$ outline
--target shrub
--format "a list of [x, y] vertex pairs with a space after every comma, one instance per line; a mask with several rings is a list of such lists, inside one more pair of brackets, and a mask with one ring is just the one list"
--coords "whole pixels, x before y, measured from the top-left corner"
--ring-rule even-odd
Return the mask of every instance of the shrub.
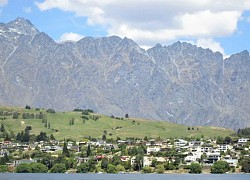
[[202, 172], [202, 168], [200, 164], [196, 163], [192, 163], [189, 168], [190, 169], [189, 173], [198, 174]]
[[34, 173], [47, 173], [48, 172], [48, 168], [43, 164], [39, 163], [32, 163], [30, 164], [31, 172]]
[[229, 164], [227, 162], [223, 161], [218, 161], [214, 163], [211, 168], [211, 173], [217, 174], [221, 174], [225, 173], [230, 170]]
[[156, 168], [156, 172], [161, 174], [164, 173], [165, 170], [164, 165], [157, 165]]
[[151, 167], [147, 166], [146, 166], [142, 168], [143, 173], [151, 173], [152, 172]]
[[16, 173], [31, 173], [31, 169], [30, 165], [26, 163], [23, 163], [21, 164], [16, 167]]
[[108, 163], [107, 169], [107, 173], [117, 173], [117, 170], [115, 165], [109, 164]]
[[65, 164], [59, 163], [56, 164], [52, 167], [50, 171], [52, 172], [50, 173], [65, 173], [66, 172], [66, 168]]
[[85, 173], [89, 172], [89, 167], [88, 163], [81, 163], [77, 168], [77, 173]]

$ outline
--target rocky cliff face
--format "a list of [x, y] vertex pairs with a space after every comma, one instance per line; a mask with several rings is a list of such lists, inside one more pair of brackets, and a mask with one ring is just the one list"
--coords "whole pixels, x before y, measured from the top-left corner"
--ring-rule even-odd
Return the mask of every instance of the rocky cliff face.
[[176, 42], [172, 45], [163, 47], [158, 44], [154, 47], [146, 51], [142, 49], [133, 41], [127, 38], [121, 38], [116, 36], [99, 38], [86, 37], [75, 43], [69, 42], [58, 44], [46, 34], [38, 31], [30, 22], [21, 18], [9, 23], [0, 25], [0, 104], [5, 105], [23, 106], [27, 104], [35, 107], [53, 108], [57, 110], [71, 110], [75, 108], [89, 108], [108, 115], [123, 116], [127, 113], [131, 116], [162, 120], [191, 125], [207, 125], [227, 127], [235, 129], [250, 125], [250, 54], [246, 51], [233, 55], [225, 61], [220, 53], [215, 53], [208, 49], [202, 49], [187, 43]]

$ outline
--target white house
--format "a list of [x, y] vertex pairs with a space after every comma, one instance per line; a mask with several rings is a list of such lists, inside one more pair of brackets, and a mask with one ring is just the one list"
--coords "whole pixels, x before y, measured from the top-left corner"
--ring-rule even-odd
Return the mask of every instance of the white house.
[[151, 152], [156, 153], [154, 152], [158, 152], [162, 149], [161, 148], [160, 146], [154, 146], [152, 147], [147, 147], [147, 154], [150, 154]]
[[237, 158], [233, 158], [229, 155], [226, 156], [222, 159], [228, 163], [230, 167], [236, 167], [238, 163], [238, 159]]
[[207, 153], [207, 161], [206, 159], [205, 163], [210, 164], [212, 164], [221, 159], [221, 156], [219, 152], [214, 152], [210, 153]]
[[144, 168], [146, 166], [151, 166], [152, 165], [152, 161], [155, 159], [157, 162], [161, 162], [162, 163], [166, 162], [166, 158], [162, 157], [152, 157], [154, 156], [147, 157], [149, 156], [144, 156], [143, 160], [143, 164]]
[[178, 139], [178, 141], [174, 142], [175, 147], [182, 147], [187, 145], [185, 144], [189, 143], [187, 141], [182, 139]]
[[239, 139], [238, 140], [238, 145], [245, 145], [248, 141], [250, 139], [246, 138], [241, 138]]

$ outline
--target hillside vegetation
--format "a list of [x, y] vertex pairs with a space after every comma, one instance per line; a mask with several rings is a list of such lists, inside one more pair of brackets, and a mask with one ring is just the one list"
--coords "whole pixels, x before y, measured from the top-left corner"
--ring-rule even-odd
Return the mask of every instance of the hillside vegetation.
[[55, 112], [42, 109], [32, 109], [8, 107], [0, 107], [0, 121], [8, 132], [13, 131], [15, 135], [26, 128], [26, 126], [31, 126], [30, 134], [38, 135], [42, 131], [47, 133], [48, 135], [53, 134], [56, 139], [70, 138], [74, 140], [81, 140], [85, 137], [89, 137], [102, 138], [103, 134], [106, 134], [106, 137], [115, 139], [119, 137], [124, 140], [127, 137], [143, 138], [146, 136], [149, 138], [155, 138], [160, 137], [165, 139], [172, 137], [201, 137], [201, 136], [213, 138], [219, 136], [229, 136], [235, 133], [233, 130], [216, 127], [208, 127], [194, 126], [192, 127], [160, 121], [156, 121], [133, 118], [124, 118], [112, 117], [96, 114], [91, 111], [83, 111], [61, 112]]

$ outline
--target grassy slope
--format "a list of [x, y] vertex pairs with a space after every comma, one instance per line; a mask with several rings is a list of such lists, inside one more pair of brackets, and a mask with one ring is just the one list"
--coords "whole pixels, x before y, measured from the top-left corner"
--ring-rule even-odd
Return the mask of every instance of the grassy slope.
[[[81, 118], [81, 113], [77, 112], [57, 112], [54, 114], [47, 114], [47, 118], [51, 128], [49, 129], [45, 128], [43, 123], [41, 119], [21, 119], [20, 115], [18, 120], [12, 119], [12, 116], [7, 116], [7, 120], [0, 120], [5, 126], [5, 129], [9, 130], [13, 130], [15, 134], [25, 129], [27, 125], [33, 126], [32, 127], [31, 133], [38, 134], [43, 131], [50, 135], [52, 132], [56, 139], [71, 138], [77, 140], [82, 140], [83, 138], [88, 136], [101, 138], [105, 129], [108, 133], [107, 138], [116, 138], [117, 136], [122, 138], [131, 137], [135, 137], [142, 138], [146, 136], [154, 138], [159, 137], [163, 138], [176, 137], [182, 137], [186, 136], [191, 137], [201, 137], [202, 133], [206, 137], [228, 136], [234, 133], [234, 131], [228, 129], [213, 127], [194, 127], [194, 130], [188, 130], [188, 126], [176, 124], [160, 121], [153, 121], [133, 118], [120, 120], [112, 118], [105, 116], [101, 116], [101, 118], [96, 121], [92, 120], [86, 120], [84, 124]], [[28, 110], [20, 108], [16, 108], [0, 107], [0, 112], [1, 110], [16, 111], [21, 113], [28, 112], [39, 113], [40, 111], [33, 110]], [[74, 118], [75, 123], [71, 126], [69, 125], [69, 121]], [[59, 132], [54, 132], [50, 129], [59, 129]], [[123, 128], [116, 129], [116, 127], [121, 127]], [[112, 132], [112, 136], [108, 135]], [[45, 112], [43, 109], [41, 112]]]

